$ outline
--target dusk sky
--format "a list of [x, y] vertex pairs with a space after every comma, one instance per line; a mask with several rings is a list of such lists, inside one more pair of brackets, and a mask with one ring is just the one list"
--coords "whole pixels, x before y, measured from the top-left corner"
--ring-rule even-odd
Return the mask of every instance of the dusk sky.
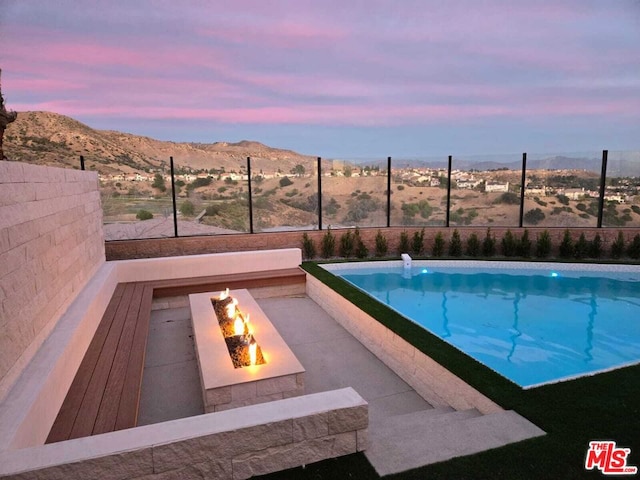
[[532, 152], [569, 152], [640, 149], [640, 0], [473, 0], [361, 1], [329, 0], [210, 1], [118, 0], [0, 0], [0, 63], [3, 91], [10, 110], [44, 110], [71, 116], [94, 128], [118, 130], [165, 140], [205, 142], [251, 140], [326, 158], [405, 157]]

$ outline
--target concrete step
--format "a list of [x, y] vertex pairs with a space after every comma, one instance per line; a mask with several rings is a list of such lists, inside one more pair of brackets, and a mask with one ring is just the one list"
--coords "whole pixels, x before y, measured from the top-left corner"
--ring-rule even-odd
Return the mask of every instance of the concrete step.
[[389, 418], [379, 424], [369, 426], [369, 448], [364, 452], [380, 476], [396, 473], [461, 456], [475, 453], [544, 434], [540, 429], [513, 411], [505, 411], [482, 416], [476, 409], [448, 412], [433, 412], [434, 409]]
[[[391, 416], [382, 419], [369, 427], [370, 432], [373, 430], [381, 435], [382, 437], [391, 436], [398, 431], [403, 431], [408, 428], [420, 428], [427, 425], [436, 425], [440, 422], [449, 422], [457, 420], [479, 416], [482, 415], [476, 409], [472, 409], [461, 411], [457, 411], [450, 406], [427, 409], [409, 413]], [[440, 418], [445, 416], [445, 419]]]

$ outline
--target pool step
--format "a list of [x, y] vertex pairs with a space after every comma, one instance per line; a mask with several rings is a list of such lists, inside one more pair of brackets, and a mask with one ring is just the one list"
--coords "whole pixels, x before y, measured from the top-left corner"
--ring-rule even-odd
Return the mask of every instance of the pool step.
[[475, 409], [447, 412], [440, 409], [431, 409], [388, 418], [370, 427], [369, 446], [365, 453], [370, 462], [381, 476], [400, 472], [409, 469], [483, 451], [544, 434], [540, 429], [513, 411], [505, 411], [483, 415]]

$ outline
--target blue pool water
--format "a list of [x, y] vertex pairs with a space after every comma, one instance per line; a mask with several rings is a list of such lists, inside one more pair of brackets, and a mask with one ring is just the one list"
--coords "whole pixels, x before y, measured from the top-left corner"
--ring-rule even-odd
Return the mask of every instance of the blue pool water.
[[491, 269], [487, 271], [469, 268], [432, 267], [425, 265], [408, 269], [400, 267], [349, 267], [342, 265], [331, 271], [500, 374], [524, 388], [571, 378], [640, 362], [640, 272], [598, 273], [591, 271]]

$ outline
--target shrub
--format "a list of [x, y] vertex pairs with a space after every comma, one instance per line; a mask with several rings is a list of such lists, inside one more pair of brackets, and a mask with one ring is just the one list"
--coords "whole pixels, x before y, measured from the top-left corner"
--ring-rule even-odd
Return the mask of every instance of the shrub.
[[329, 228], [322, 238], [321, 242], [321, 246], [322, 256], [325, 258], [329, 258], [333, 256], [335, 251], [335, 236], [331, 233], [331, 229]]
[[627, 249], [627, 253], [630, 258], [635, 259], [640, 259], [640, 234], [636, 234]]
[[210, 185], [212, 181], [213, 180], [209, 177], [205, 177], [207, 178], [197, 178], [187, 186], [187, 189], [190, 190], [201, 187]]
[[186, 200], [181, 204], [180, 209], [180, 211], [183, 215], [188, 216], [193, 216], [195, 210], [194, 206], [192, 202], [188, 200]]
[[440, 257], [444, 254], [445, 241], [442, 233], [438, 232], [435, 237], [434, 240], [433, 248], [432, 253], [434, 257]]
[[590, 246], [588, 240], [587, 242], [586, 238], [582, 232], [578, 240], [575, 244], [574, 249], [574, 254], [575, 258], [580, 259], [585, 257], [589, 255]]
[[636, 205], [632, 205], [631, 208], [632, 211], [637, 214], [640, 215], [640, 207]]
[[541, 258], [545, 258], [549, 256], [551, 252], [552, 245], [550, 236], [548, 231], [544, 229], [544, 231], [540, 233], [537, 237], [536, 242], [536, 247], [535, 256]]
[[412, 238], [412, 243], [411, 245], [412, 251], [415, 255], [419, 255], [423, 252], [424, 248], [424, 233], [425, 231], [423, 227], [420, 232], [415, 231]]
[[522, 257], [527, 258], [531, 255], [531, 251], [532, 243], [529, 237], [528, 229], [525, 229], [518, 243], [518, 254]]
[[462, 244], [461, 240], [460, 235], [457, 229], [454, 230], [450, 239], [448, 252], [450, 256], [456, 257], [461, 256], [462, 252]]
[[520, 204], [520, 197], [516, 194], [512, 192], [504, 192], [492, 203], [498, 204], [502, 204], [502, 203], [510, 205]]
[[602, 254], [602, 242], [601, 238], [599, 234], [596, 234], [592, 241], [590, 242], [589, 247], [589, 256], [592, 258], [600, 258]]
[[495, 255], [495, 248], [496, 240], [494, 236], [490, 233], [490, 228], [487, 228], [487, 232], [482, 244], [482, 252], [483, 256], [488, 257]]
[[285, 176], [286, 177], [281, 178], [279, 182], [280, 187], [286, 187], [292, 185], [293, 183], [289, 178]]
[[410, 250], [409, 236], [407, 231], [405, 229], [400, 235], [399, 248], [399, 252], [400, 254], [404, 253], [408, 253]]
[[354, 237], [355, 249], [355, 253], [357, 258], [366, 258], [368, 255], [368, 250], [361, 237], [360, 232], [358, 227], [356, 227]]
[[562, 194], [559, 194], [558, 196], [557, 194], [557, 198], [560, 203], [564, 205], [569, 205], [569, 199], [566, 195]]
[[354, 247], [354, 236], [349, 229], [348, 231], [342, 234], [340, 240], [340, 255], [344, 257], [349, 257], [352, 255]]
[[574, 247], [570, 232], [568, 229], [566, 229], [563, 236], [562, 240], [559, 246], [559, 256], [562, 258], [569, 258], [573, 257], [574, 253]]
[[507, 257], [511, 257], [516, 255], [517, 251], [517, 242], [512, 232], [508, 229], [505, 234], [501, 241], [502, 251], [503, 255]]
[[397, 188], [398, 191], [401, 191], [405, 189], [404, 185], [398, 185]]
[[620, 230], [616, 239], [612, 244], [611, 249], [611, 257], [616, 259], [621, 257], [624, 253], [625, 249], [625, 242], [623, 234]]
[[375, 238], [375, 253], [376, 257], [385, 257], [388, 251], [388, 246], [387, 239], [379, 229]]
[[136, 215], [136, 218], [142, 221], [152, 219], [154, 215], [150, 212], [146, 210], [142, 209], [139, 209]]
[[475, 257], [479, 256], [481, 249], [481, 243], [476, 233], [472, 233], [468, 238], [466, 244], [466, 253], [468, 256]]
[[544, 220], [545, 216], [544, 212], [540, 208], [532, 209], [525, 213], [524, 217], [524, 221], [528, 224], [532, 225], [536, 225], [543, 220]]
[[314, 258], [316, 255], [316, 250], [315, 245], [313, 241], [305, 231], [302, 240], [302, 247], [303, 253], [305, 258], [310, 259]]

